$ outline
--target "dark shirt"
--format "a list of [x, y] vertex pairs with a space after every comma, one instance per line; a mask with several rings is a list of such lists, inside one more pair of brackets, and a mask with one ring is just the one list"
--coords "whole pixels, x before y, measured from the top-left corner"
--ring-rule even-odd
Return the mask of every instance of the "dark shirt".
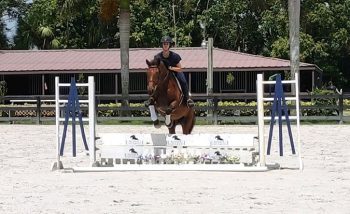
[[181, 61], [181, 56], [176, 53], [171, 51], [170, 50], [169, 55], [166, 59], [163, 55], [162, 52], [158, 53], [156, 56], [157, 57], [159, 57], [163, 62], [166, 66], [167, 67], [171, 66], [174, 67]]

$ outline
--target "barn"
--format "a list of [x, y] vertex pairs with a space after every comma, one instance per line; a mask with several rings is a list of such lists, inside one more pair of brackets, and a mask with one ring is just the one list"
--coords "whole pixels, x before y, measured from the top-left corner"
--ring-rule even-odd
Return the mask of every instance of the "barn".
[[[59, 76], [61, 82], [69, 82], [72, 76], [81, 81], [87, 80], [87, 76], [91, 75], [95, 76], [97, 94], [121, 94], [121, 80], [120, 49], [63, 49], [59, 50], [0, 50], [0, 81], [6, 81], [8, 90], [7, 95], [54, 95], [54, 76]], [[263, 72], [265, 80], [277, 73], [281, 73], [284, 79], [290, 78], [290, 61], [281, 59], [254, 55], [217, 48], [213, 48], [213, 94], [219, 93], [248, 94], [256, 92], [256, 75]], [[208, 62], [208, 52], [206, 48], [198, 47], [172, 48], [172, 50], [182, 57], [183, 70], [189, 83], [189, 87], [192, 94], [206, 94], [206, 81]], [[129, 94], [146, 94], [146, 71], [147, 66], [144, 60], [153, 58], [162, 49], [158, 48], [130, 48], [129, 53]], [[310, 91], [321, 84], [322, 71], [316, 64], [300, 63], [300, 93]]]

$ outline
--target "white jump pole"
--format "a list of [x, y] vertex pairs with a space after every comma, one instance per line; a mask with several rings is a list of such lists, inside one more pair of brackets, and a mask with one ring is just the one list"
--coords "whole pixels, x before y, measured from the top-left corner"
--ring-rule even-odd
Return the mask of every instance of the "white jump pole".
[[56, 76], [55, 79], [55, 104], [56, 102], [55, 109], [56, 127], [56, 149], [57, 161], [51, 166], [52, 170], [63, 169], [63, 165], [60, 159], [60, 126], [59, 121], [60, 115], [59, 100], [60, 102], [59, 95], [59, 77]]
[[301, 153], [301, 147], [300, 130], [300, 103], [299, 90], [300, 92], [299, 83], [299, 74], [297, 71], [295, 74], [295, 81], [296, 95], [295, 93], [296, 101], [296, 106], [297, 120], [296, 118], [297, 126], [297, 143], [298, 149], [299, 165], [299, 170], [303, 170], [304, 168]]
[[88, 85], [89, 113], [89, 149], [90, 163], [90, 167], [95, 166], [96, 160], [96, 152], [95, 147], [96, 149], [95, 140], [95, 128], [96, 122], [95, 99], [95, 89], [94, 78], [93, 76], [89, 76], [88, 79]]

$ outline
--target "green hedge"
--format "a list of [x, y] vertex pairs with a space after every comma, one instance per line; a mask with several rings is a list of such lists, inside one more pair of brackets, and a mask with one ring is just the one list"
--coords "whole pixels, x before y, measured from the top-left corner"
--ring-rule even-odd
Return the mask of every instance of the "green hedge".
[[[218, 107], [241, 107], [234, 109], [222, 109], [217, 112], [219, 116], [257, 116], [257, 111], [256, 107], [258, 103], [254, 101], [246, 103], [244, 102], [222, 101], [218, 102]], [[301, 109], [301, 114], [305, 116], [328, 116], [337, 114], [337, 109]], [[329, 100], [323, 101], [320, 99], [316, 99], [310, 102], [301, 102], [301, 106], [310, 106], [312, 107], [322, 105], [336, 105], [336, 103], [329, 102]], [[120, 110], [98, 110], [98, 117], [111, 117], [120, 116]], [[136, 117], [150, 116], [148, 109], [146, 110], [135, 110], [131, 111], [131, 116]], [[208, 112], [207, 110], [201, 109], [195, 111], [197, 117], [203, 117], [207, 116]], [[119, 107], [122, 105], [119, 103], [115, 104], [114, 102], [110, 104], [102, 104], [98, 107]], [[196, 106], [200, 108], [201, 107], [206, 107], [208, 103], [204, 102], [196, 102]], [[265, 104], [265, 115], [269, 115], [269, 104]], [[129, 105], [132, 107], [142, 107], [143, 103], [138, 104], [134, 103]], [[350, 100], [344, 100], [344, 105], [350, 106]], [[291, 101], [288, 101], [287, 104], [290, 105]], [[245, 105], [248, 108], [244, 108]]]
[[[217, 112], [219, 116], [257, 116], [257, 111], [256, 107], [258, 103], [254, 101], [247, 103], [243, 102], [225, 101], [218, 102], [218, 107], [238, 107], [234, 109], [222, 109]], [[337, 109], [303, 109], [301, 112], [302, 115], [307, 116], [327, 116], [334, 115], [338, 114]], [[314, 106], [337, 105], [337, 101], [334, 99], [329, 99], [319, 98], [313, 100], [309, 102], [301, 102], [301, 106]], [[98, 110], [98, 117], [116, 117], [121, 116], [121, 110], [112, 109], [108, 110]], [[207, 117], [208, 111], [200, 107], [206, 107], [208, 103], [204, 102], [196, 102], [196, 106], [200, 109], [195, 111], [197, 117]], [[149, 109], [143, 110], [133, 110], [130, 112], [130, 116], [137, 117], [146, 117], [150, 116]], [[108, 104], [99, 104], [99, 107], [117, 108], [121, 107], [121, 103], [112, 103]], [[51, 111], [43, 111], [41, 116], [48, 117], [54, 117], [54, 110]], [[350, 110], [350, 99], [345, 99], [344, 102], [345, 110]], [[142, 107], [145, 105], [142, 103], [131, 103], [130, 106], [133, 107]], [[24, 116], [25, 109], [17, 111], [22, 114], [16, 114], [16, 112], [13, 112], [13, 116]], [[0, 116], [4, 117], [8, 117], [8, 111], [0, 111]], [[265, 115], [269, 114], [268, 106], [265, 102]], [[28, 111], [28, 116], [36, 112], [34, 111]], [[11, 105], [0, 105], [4, 107], [7, 106], [13, 106]], [[24, 106], [33, 106], [28, 104]], [[289, 100], [286, 104], [290, 104]], [[245, 105], [248, 108], [244, 108]]]

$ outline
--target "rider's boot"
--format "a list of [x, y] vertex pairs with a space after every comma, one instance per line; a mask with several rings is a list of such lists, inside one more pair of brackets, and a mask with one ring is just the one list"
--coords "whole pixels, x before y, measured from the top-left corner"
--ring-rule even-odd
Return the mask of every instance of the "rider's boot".
[[184, 96], [184, 100], [187, 102], [187, 106], [190, 108], [192, 108], [194, 106], [194, 102], [190, 97], [188, 88], [187, 87], [187, 83], [186, 85], [182, 87]]
[[190, 108], [194, 107], [194, 105], [195, 105], [193, 100], [190, 98], [189, 93], [186, 97], [185, 95], [185, 99], [187, 100], [187, 106]]
[[182, 91], [184, 96], [184, 100], [186, 100], [187, 106], [190, 108], [194, 106], [194, 103], [192, 99], [190, 99], [188, 87], [187, 82], [183, 73], [181, 72], [179, 73], [175, 73], [178, 80], [179, 80]]

